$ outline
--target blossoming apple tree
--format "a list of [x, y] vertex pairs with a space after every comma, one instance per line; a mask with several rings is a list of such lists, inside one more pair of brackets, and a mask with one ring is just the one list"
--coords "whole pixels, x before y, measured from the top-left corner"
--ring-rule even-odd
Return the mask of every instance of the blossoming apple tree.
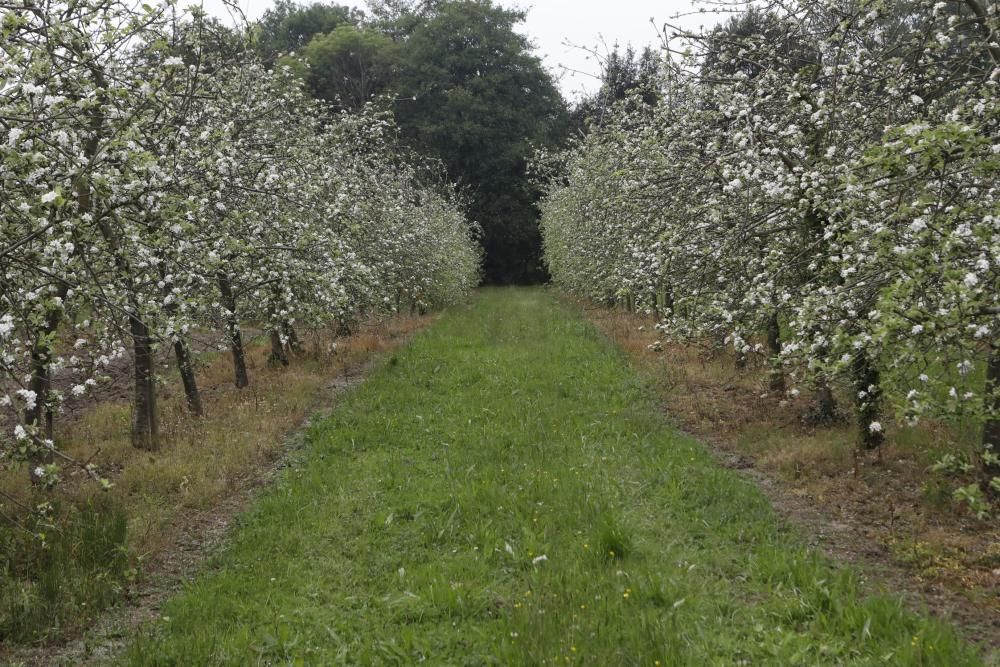
[[675, 337], [731, 347], [739, 362], [756, 353], [770, 361], [772, 390], [811, 388], [817, 393], [817, 415], [828, 419], [834, 410], [832, 385], [842, 386], [855, 407], [860, 445], [874, 449], [882, 443], [890, 410], [909, 423], [926, 416], [976, 422], [984, 432], [978, 460], [985, 492], [1000, 492], [995, 449], [998, 445], [997, 262], [999, 258], [997, 85], [1000, 78], [1000, 20], [995, 5], [971, 1], [886, 3], [879, 1], [791, 0], [753, 5], [718, 29], [699, 34], [678, 32], [668, 46], [660, 83], [660, 100], [651, 112], [635, 113], [636, 104], [625, 104], [562, 157], [567, 169], [551, 180], [542, 213], [546, 256], [555, 280], [566, 287], [601, 300], [617, 300], [661, 314], [661, 329]]
[[235, 385], [248, 385], [242, 329], [248, 321], [271, 337], [273, 361], [289, 364], [288, 352], [298, 345], [297, 327], [318, 327], [391, 312], [408, 303], [430, 308], [457, 300], [478, 281], [479, 251], [453, 192], [420, 175], [395, 143], [392, 121], [366, 110], [357, 116], [337, 115], [308, 98], [290, 70], [268, 70], [253, 58], [242, 37], [199, 13], [181, 11], [171, 4], [138, 7], [116, 0], [19, 0], [0, 4], [0, 351], [0, 403], [6, 414], [0, 456], [28, 461], [34, 481], [53, 483], [66, 456], [56, 447], [53, 424], [66, 398], [94, 391], [117, 367], [131, 368], [134, 388], [133, 445], [157, 448], [156, 369], [160, 354], [172, 350], [192, 413], [202, 414], [190, 340], [193, 333], [216, 331], [233, 353]]

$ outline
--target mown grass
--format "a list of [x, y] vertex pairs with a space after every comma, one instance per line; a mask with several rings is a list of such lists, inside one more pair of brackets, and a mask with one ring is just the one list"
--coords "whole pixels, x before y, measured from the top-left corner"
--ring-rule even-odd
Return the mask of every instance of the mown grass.
[[623, 358], [575, 313], [538, 289], [484, 290], [470, 310], [456, 309], [390, 359], [328, 418], [310, 427], [303, 455], [249, 514], [201, 579], [163, 608], [161, 620], [138, 637], [121, 661], [131, 665], [254, 664], [387, 664], [522, 665], [841, 664], [978, 665], [977, 653], [941, 623], [908, 613], [893, 597], [863, 598], [856, 578], [806, 550], [749, 482], [718, 466], [702, 446], [668, 427], [647, 390]]

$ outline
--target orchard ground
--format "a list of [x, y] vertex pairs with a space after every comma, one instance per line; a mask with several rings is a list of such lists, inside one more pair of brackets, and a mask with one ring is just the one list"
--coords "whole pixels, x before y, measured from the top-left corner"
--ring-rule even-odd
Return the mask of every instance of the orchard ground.
[[309, 426], [301, 452], [248, 514], [196, 582], [162, 608], [159, 620], [143, 629], [120, 660], [133, 665], [284, 663], [293, 664], [590, 664], [982, 664], [981, 653], [942, 621], [912, 612], [893, 596], [867, 596], [856, 574], [828, 563], [780, 520], [754, 483], [719, 465], [705, 447], [668, 425], [652, 393], [624, 356], [574, 310], [540, 289], [483, 290], [470, 306], [454, 309], [389, 358], [331, 414]]
[[[718, 461], [754, 481], [783, 518], [795, 525], [812, 545], [835, 560], [859, 566], [869, 580], [903, 594], [918, 608], [927, 607], [954, 620], [967, 636], [1000, 649], [1000, 527], [993, 518], [980, 519], [950, 492], [954, 481], [946, 474], [933, 471], [934, 464], [948, 449], [973, 448], [978, 436], [975, 428], [926, 420], [915, 426], [894, 423], [889, 427], [887, 442], [875, 453], [860, 449], [850, 410], [841, 408], [835, 420], [821, 423], [812, 418], [815, 398], [807, 391], [796, 397], [770, 389], [770, 366], [758, 358], [739, 367], [733, 354], [701, 346], [664, 342], [655, 316], [578, 301], [570, 302], [620, 349], [661, 400], [671, 422], [710, 446]], [[851, 405], [846, 387], [833, 392], [841, 406]]]
[[[198, 373], [205, 409], [204, 416], [194, 420], [186, 411], [183, 390], [173, 373], [163, 373], [170, 380], [161, 389], [160, 411], [163, 436], [160, 449], [153, 453], [131, 447], [129, 432], [130, 403], [127, 396], [113, 394], [121, 382], [112, 383], [107, 394], [72, 404], [73, 410], [57, 422], [56, 440], [69, 455], [94, 462], [114, 483], [106, 492], [82, 474], [71, 474], [52, 492], [31, 486], [22, 467], [0, 470], [0, 489], [5, 497], [27, 506], [50, 500], [53, 509], [32, 528], [46, 532], [45, 543], [15, 527], [0, 524], [4, 576], [0, 578], [0, 664], [77, 664], [93, 646], [105, 651], [136, 623], [151, 616], [166, 595], [176, 591], [223, 536], [235, 515], [246, 509], [259, 489], [267, 485], [296, 444], [303, 421], [328, 411], [345, 389], [359, 382], [375, 358], [402, 345], [414, 332], [432, 322], [435, 316], [399, 316], [364, 324], [353, 335], [332, 340], [330, 331], [304, 334], [304, 350], [288, 368], [267, 363], [270, 346], [262, 335], [248, 341], [247, 358], [253, 384], [243, 391], [234, 388], [229, 354], [206, 352], [199, 355]], [[132, 367], [124, 366], [116, 370], [126, 378]]]

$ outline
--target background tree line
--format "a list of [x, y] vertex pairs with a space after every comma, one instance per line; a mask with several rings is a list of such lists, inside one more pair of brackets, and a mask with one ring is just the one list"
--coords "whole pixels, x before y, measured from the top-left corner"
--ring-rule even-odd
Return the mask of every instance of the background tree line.
[[261, 18], [257, 44], [264, 62], [288, 64], [300, 74], [313, 96], [350, 111], [372, 103], [393, 113], [404, 142], [421, 153], [441, 160], [450, 178], [467, 194], [469, 217], [482, 225], [486, 281], [496, 283], [526, 283], [544, 280], [536, 203], [540, 193], [525, 174], [528, 159], [535, 147], [554, 147], [564, 139], [569, 129], [569, 111], [552, 78], [532, 52], [530, 42], [517, 29], [525, 13], [498, 7], [489, 0], [428, 0], [420, 2], [379, 2], [367, 14], [340, 4], [299, 5], [281, 0]]

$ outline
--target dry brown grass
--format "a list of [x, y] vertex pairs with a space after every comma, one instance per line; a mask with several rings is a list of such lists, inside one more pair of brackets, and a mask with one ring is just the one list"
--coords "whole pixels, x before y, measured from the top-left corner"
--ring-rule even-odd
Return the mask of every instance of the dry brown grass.
[[[681, 428], [716, 446], [739, 467], [751, 465], [779, 482], [786, 494], [814, 505], [831, 524], [850, 525], [860, 537], [872, 539], [895, 564], [906, 568], [916, 579], [915, 588], [938, 583], [982, 606], [984, 614], [1000, 614], [1000, 536], [996, 523], [978, 521], [950, 497], [951, 483], [928, 472], [928, 467], [948, 445], [964, 436], [943, 425], [925, 424], [915, 428], [890, 427], [886, 444], [878, 455], [859, 454], [854, 426], [849, 420], [825, 426], [810, 425], [803, 418], [810, 406], [806, 396], [793, 400], [767, 391], [767, 370], [760, 365], [737, 371], [733, 356], [707, 352], [696, 347], [664, 343], [658, 353], [648, 347], [659, 338], [653, 318], [619, 310], [611, 310], [581, 303], [590, 321], [622, 349], [658, 391], [670, 416]], [[853, 554], [872, 550], [860, 544]]]
[[[182, 389], [172, 368], [160, 369], [167, 382], [160, 390], [161, 448], [153, 453], [132, 448], [129, 437], [130, 405], [122, 400], [96, 403], [57, 423], [56, 444], [74, 459], [93, 462], [115, 485], [105, 493], [79, 471], [70, 471], [62, 484], [49, 493], [63, 504], [81, 507], [97, 494], [104, 494], [128, 512], [130, 549], [143, 557], [154, 554], [172, 542], [175, 528], [182, 524], [189, 513], [210, 508], [235, 491], [253, 483], [279, 457], [289, 436], [312, 414], [331, 401], [334, 380], [359, 372], [374, 356], [397, 346], [416, 331], [428, 324], [432, 317], [401, 317], [366, 324], [353, 336], [337, 340], [332, 351], [330, 335], [314, 333], [304, 337], [305, 354], [293, 358], [289, 367], [271, 367], [266, 361], [270, 346], [256, 340], [247, 347], [247, 360], [252, 386], [240, 391], [232, 384], [232, 366], [228, 352], [202, 355], [197, 379], [203, 394], [205, 417], [196, 419], [187, 413]], [[31, 488], [23, 467], [0, 471], [0, 489], [30, 505], [49, 496]]]

